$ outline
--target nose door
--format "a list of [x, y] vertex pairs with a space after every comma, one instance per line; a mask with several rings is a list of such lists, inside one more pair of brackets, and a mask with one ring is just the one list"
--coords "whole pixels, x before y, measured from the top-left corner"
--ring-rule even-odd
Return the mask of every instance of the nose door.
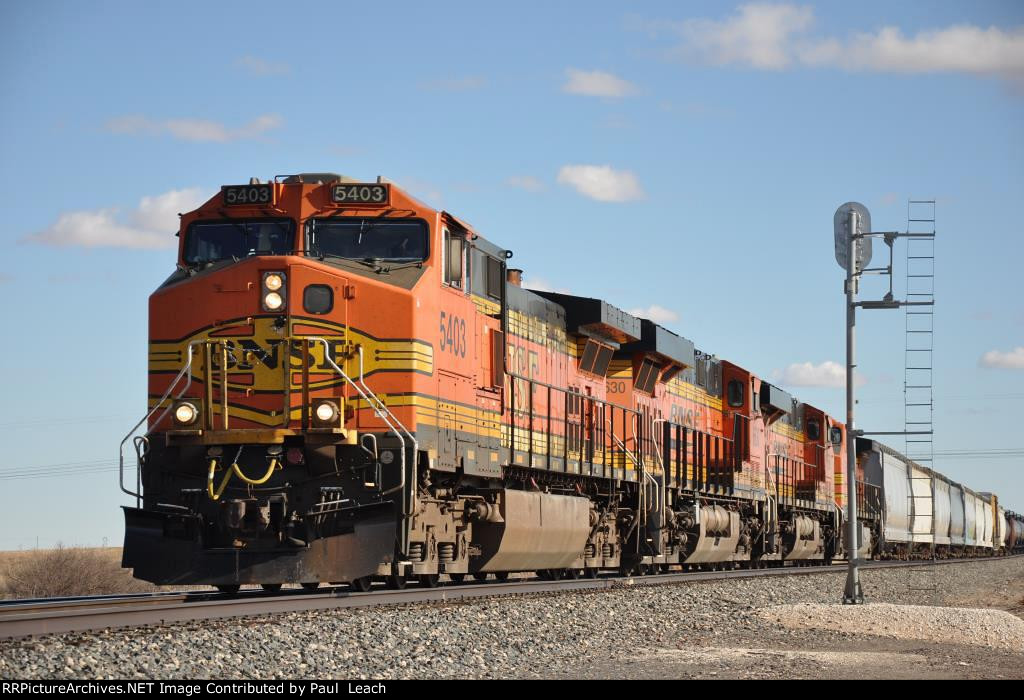
[[350, 328], [348, 302], [354, 291], [348, 278], [342, 274], [321, 268], [299, 264], [291, 267], [289, 311], [291, 334], [285, 341], [289, 346], [289, 358], [287, 371], [282, 377], [283, 390], [290, 409], [289, 421], [295, 427], [308, 427], [310, 395], [342, 397], [348, 400], [352, 391], [331, 364], [335, 364], [351, 377], [359, 379], [358, 357], [348, 357], [350, 349], [357, 343]]

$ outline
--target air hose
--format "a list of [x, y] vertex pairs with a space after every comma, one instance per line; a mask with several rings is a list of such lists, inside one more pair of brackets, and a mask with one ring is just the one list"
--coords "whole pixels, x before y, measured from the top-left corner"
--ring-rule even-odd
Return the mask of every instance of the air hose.
[[246, 483], [252, 485], [260, 485], [267, 482], [275, 470], [278, 466], [278, 458], [274, 457], [270, 459], [268, 470], [260, 479], [251, 479], [244, 474], [236, 460], [227, 470], [219, 486], [214, 490], [214, 476], [217, 464], [217, 459], [210, 459], [209, 465], [207, 491], [210, 498], [215, 501], [219, 500], [231, 478], [234, 475]]

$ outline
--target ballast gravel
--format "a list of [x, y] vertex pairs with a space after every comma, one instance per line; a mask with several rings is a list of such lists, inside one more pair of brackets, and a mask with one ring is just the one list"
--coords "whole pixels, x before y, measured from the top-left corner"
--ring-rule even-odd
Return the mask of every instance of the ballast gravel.
[[1005, 611], [890, 604], [886, 603], [858, 605], [801, 603], [769, 607], [758, 611], [758, 616], [768, 622], [792, 629], [843, 630], [857, 634], [867, 634], [896, 639], [947, 642], [953, 633], [958, 643], [1016, 651], [1024, 650], [1024, 620]]
[[[510, 596], [452, 602], [283, 614], [242, 620], [225, 620], [0, 641], [0, 677], [7, 679], [274, 679], [307, 678], [393, 679], [410, 678], [850, 678], [1024, 678], [1024, 646], [1018, 617], [975, 609], [937, 610], [934, 605], [998, 606], [1008, 609], [1024, 598], [1024, 557], [910, 569], [869, 569], [861, 573], [865, 595], [874, 605], [852, 612], [834, 607], [842, 593], [846, 570], [801, 575], [659, 585], [627, 585], [606, 591]], [[902, 637], [892, 637], [879, 620], [906, 631]]]

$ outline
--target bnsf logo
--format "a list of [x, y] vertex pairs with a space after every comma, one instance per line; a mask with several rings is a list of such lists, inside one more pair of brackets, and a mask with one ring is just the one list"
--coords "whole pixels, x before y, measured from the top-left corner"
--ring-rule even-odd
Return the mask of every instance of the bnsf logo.
[[304, 365], [304, 355], [308, 355], [308, 366], [312, 369], [328, 371], [334, 370], [327, 360], [328, 357], [341, 367], [347, 353], [345, 341], [327, 341], [328, 351], [325, 356], [324, 343], [318, 341], [311, 345], [307, 354], [301, 343], [292, 343], [290, 348], [285, 351], [286, 341], [272, 338], [261, 341], [248, 340], [228, 341], [227, 346], [227, 365], [229, 369], [252, 371], [261, 367], [272, 370], [281, 368], [283, 355], [287, 352], [289, 365], [292, 369], [301, 370]]

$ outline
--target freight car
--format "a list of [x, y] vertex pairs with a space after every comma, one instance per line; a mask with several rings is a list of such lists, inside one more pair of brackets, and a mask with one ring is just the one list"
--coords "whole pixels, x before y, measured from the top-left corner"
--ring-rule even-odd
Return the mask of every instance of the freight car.
[[998, 503], [998, 497], [991, 493], [977, 493], [913, 461], [895, 450], [873, 440], [858, 438], [856, 445], [858, 464], [862, 466], [865, 482], [879, 488], [884, 494], [880, 511], [873, 521], [871, 555], [883, 558], [938, 558], [999, 555], [1013, 552], [1016, 542], [1010, 515]]
[[[681, 566], [723, 567], [826, 563], [843, 551], [839, 535], [846, 504], [844, 424], [814, 406], [804, 404], [745, 368], [698, 349], [685, 337], [598, 299], [523, 289], [510, 251], [488, 240], [455, 215], [428, 207], [386, 179], [361, 183], [332, 173], [310, 173], [226, 186], [196, 210], [181, 216], [177, 268], [149, 299], [149, 411], [122, 443], [121, 489], [136, 499], [125, 511], [124, 567], [154, 583], [206, 583], [230, 592], [247, 583], [275, 589], [286, 583], [348, 582], [362, 590], [378, 577], [399, 588], [412, 579], [431, 587], [443, 573], [454, 580], [529, 571], [545, 577], [596, 575], [603, 570], [646, 573]], [[862, 555], [876, 548], [917, 554], [935, 545], [916, 481], [930, 475], [896, 459], [900, 472], [872, 481], [860, 465]], [[921, 500], [917, 507], [899, 509], [884, 490], [892, 485]], [[131, 445], [136, 453], [135, 471], [126, 468], [123, 454]]]
[[1020, 553], [1024, 553], [1024, 515], [1019, 514], [1012, 511], [1007, 511], [1007, 552], [1015, 554]]

